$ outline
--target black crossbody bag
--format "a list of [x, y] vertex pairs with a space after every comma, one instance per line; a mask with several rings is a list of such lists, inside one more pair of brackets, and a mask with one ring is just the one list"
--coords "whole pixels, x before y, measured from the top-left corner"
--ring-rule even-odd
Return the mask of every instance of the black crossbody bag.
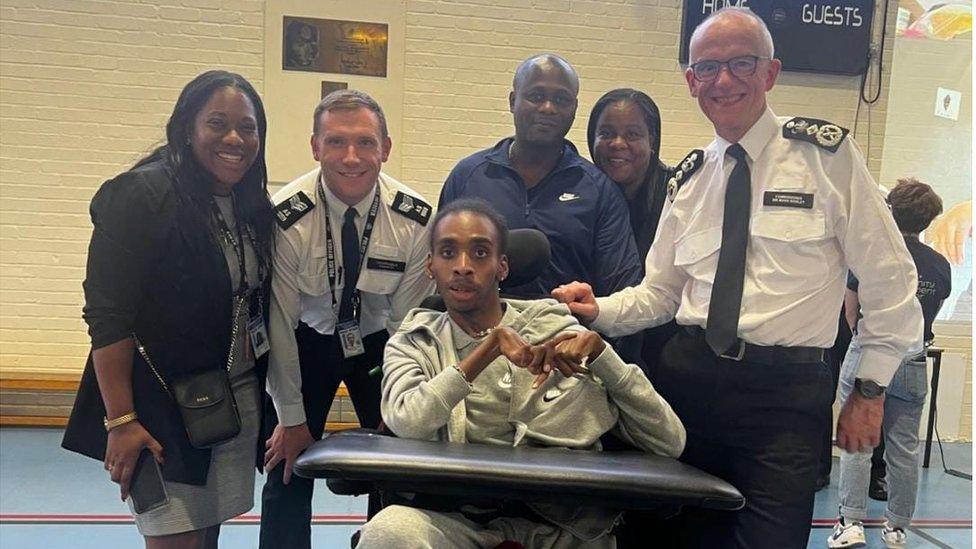
[[194, 372], [175, 377], [168, 386], [151, 360], [144, 346], [133, 332], [133, 337], [137, 350], [150, 368], [159, 382], [175, 401], [180, 412], [189, 441], [193, 447], [203, 449], [210, 448], [230, 440], [238, 435], [241, 429], [241, 420], [230, 382], [229, 375], [234, 359], [234, 349], [239, 329], [238, 319], [244, 302], [244, 296], [238, 298], [233, 315], [230, 347], [225, 369], [217, 369]]

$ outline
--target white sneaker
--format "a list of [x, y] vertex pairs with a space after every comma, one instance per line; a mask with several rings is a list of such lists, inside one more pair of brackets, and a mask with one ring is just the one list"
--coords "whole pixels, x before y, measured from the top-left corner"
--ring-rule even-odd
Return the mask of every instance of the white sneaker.
[[902, 528], [890, 528], [888, 522], [886, 521], [881, 531], [881, 538], [887, 548], [892, 549], [902, 548], [906, 546], [907, 540], [907, 536]]
[[851, 548], [864, 547], [866, 543], [863, 524], [858, 520], [853, 520], [849, 522], [845, 522], [844, 518], [840, 517], [831, 534], [827, 539], [827, 545], [829, 549]]

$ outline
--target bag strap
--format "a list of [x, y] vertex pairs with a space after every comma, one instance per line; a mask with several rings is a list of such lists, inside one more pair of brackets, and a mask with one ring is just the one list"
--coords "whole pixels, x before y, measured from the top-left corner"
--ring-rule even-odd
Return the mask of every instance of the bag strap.
[[[226, 370], [229, 374], [235, 358], [234, 350], [239, 330], [239, 317], [246, 297], [242, 295], [236, 298], [232, 323], [232, 328], [230, 346], [227, 361]], [[133, 331], [132, 336], [136, 348], [155, 376], [163, 388], [172, 396], [172, 392], [150, 358], [145, 347]]]

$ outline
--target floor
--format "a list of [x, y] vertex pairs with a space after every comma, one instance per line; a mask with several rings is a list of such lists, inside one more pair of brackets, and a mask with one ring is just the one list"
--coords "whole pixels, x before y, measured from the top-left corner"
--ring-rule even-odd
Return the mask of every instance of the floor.
[[[0, 430], [0, 549], [45, 548], [91, 548], [142, 547], [142, 542], [133, 525], [126, 505], [119, 500], [117, 490], [106, 478], [100, 463], [59, 449], [61, 431], [56, 429], [4, 428]], [[910, 533], [909, 547], [972, 548], [972, 481], [945, 474], [942, 469], [937, 445], [933, 450], [932, 468], [923, 471], [914, 527]], [[323, 482], [315, 494], [313, 526], [313, 548], [347, 548], [349, 537], [364, 520], [366, 498], [338, 497], [328, 492]], [[837, 506], [836, 466], [831, 485], [818, 493], [809, 547], [822, 548], [833, 524]], [[256, 501], [255, 508], [249, 513], [229, 522], [221, 529], [221, 548], [256, 548], [260, 502]], [[972, 444], [945, 444], [945, 459], [950, 468], [970, 473], [972, 464]], [[874, 521], [868, 523], [868, 547], [880, 547], [878, 519], [882, 516], [884, 504], [872, 501], [868, 512]], [[264, 481], [259, 476], [258, 487]]]
[[[909, 533], [908, 548], [973, 548], [972, 535], [972, 481], [944, 473], [938, 445], [933, 443], [930, 468], [922, 469], [913, 526]], [[807, 548], [826, 548], [826, 539], [831, 532], [836, 519], [839, 499], [837, 483], [839, 470], [838, 459], [834, 458], [830, 486], [818, 492], [815, 504], [813, 526]], [[946, 467], [969, 474], [972, 470], [972, 444], [944, 444]], [[868, 515], [870, 519], [866, 523], [867, 548], [885, 548], [879, 537], [886, 503], [869, 500]]]

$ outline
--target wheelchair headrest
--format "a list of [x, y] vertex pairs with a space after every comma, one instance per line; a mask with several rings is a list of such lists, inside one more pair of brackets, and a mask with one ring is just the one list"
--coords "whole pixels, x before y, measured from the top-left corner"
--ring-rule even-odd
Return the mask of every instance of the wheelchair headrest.
[[501, 290], [519, 286], [535, 281], [549, 263], [551, 255], [550, 244], [545, 234], [537, 229], [523, 228], [509, 231], [508, 249], [507, 254], [509, 261], [509, 275], [500, 285]]

